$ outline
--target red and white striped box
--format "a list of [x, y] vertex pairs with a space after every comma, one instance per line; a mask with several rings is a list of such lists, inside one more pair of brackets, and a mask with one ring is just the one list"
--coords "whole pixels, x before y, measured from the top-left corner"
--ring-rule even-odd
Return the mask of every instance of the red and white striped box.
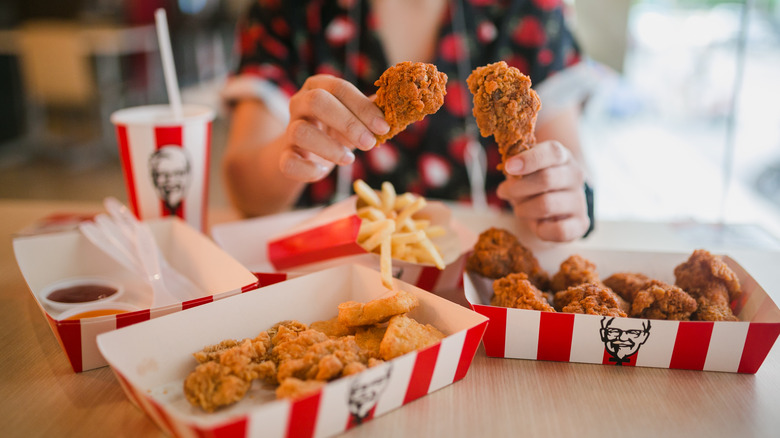
[[[92, 244], [78, 231], [70, 231], [32, 236], [22, 236], [14, 239], [13, 246], [18, 265], [36, 302], [43, 313], [75, 372], [80, 372], [104, 366], [106, 362], [98, 350], [95, 339], [99, 334], [202, 305], [209, 302], [256, 289], [260, 285], [271, 284], [286, 278], [286, 274], [253, 274], [205, 236], [177, 218], [169, 218], [147, 221], [163, 254], [171, 265], [204, 289], [204, 296], [163, 307], [151, 308], [151, 288], [145, 281], [123, 267]], [[48, 285], [66, 278], [95, 276], [110, 279], [123, 285], [125, 292], [116, 301], [141, 309], [125, 313], [73, 320], [57, 320], [62, 311], [51, 308], [40, 300], [39, 293]]]
[[[474, 310], [490, 319], [483, 341], [487, 355], [493, 357], [616, 365], [747, 373], [756, 373], [766, 357], [780, 333], [780, 310], [762, 287], [734, 260], [727, 256], [721, 256], [739, 278], [743, 292], [739, 300], [731, 304], [739, 322], [673, 321], [630, 318], [611, 318], [593, 315], [545, 312], [498, 307], [487, 305], [492, 295], [492, 280], [469, 273], [464, 278], [465, 293]], [[595, 263], [602, 279], [616, 272], [638, 272], [674, 285], [674, 268], [688, 259], [689, 253], [656, 253], [583, 249], [576, 253]], [[557, 272], [557, 267], [569, 254], [558, 253], [554, 255], [539, 253], [538, 257], [543, 268], [552, 273]], [[606, 332], [618, 328], [624, 334], [632, 330], [634, 334], [627, 344], [619, 347], [611, 342]]]
[[151, 105], [123, 109], [113, 113], [110, 118], [116, 129], [118, 144], [130, 209], [142, 220], [171, 216], [177, 216], [202, 232], [206, 231], [206, 212], [208, 204], [209, 170], [212, 122], [216, 114], [212, 109], [204, 106], [187, 104], [182, 107], [182, 119], [175, 119], [169, 105]]
[[[197, 364], [191, 353], [226, 339], [253, 338], [279, 321], [292, 319], [307, 323], [336, 317], [338, 304], [350, 300], [365, 302], [386, 293], [377, 271], [358, 265], [343, 265], [295, 278], [246, 294], [215, 302], [194, 309], [100, 335], [98, 345], [130, 400], [139, 407], [167, 433], [174, 436], [289, 437], [324, 437], [340, 433], [457, 381], [465, 377], [486, 327], [487, 318], [466, 308], [396, 279], [396, 286], [413, 294], [420, 300], [420, 306], [408, 314], [420, 322], [434, 325], [447, 336], [440, 342], [419, 351], [412, 352], [358, 374], [329, 382], [319, 392], [298, 400], [276, 400], [273, 390], [256, 383], [241, 401], [210, 414], [189, 404], [183, 393], [183, 381]], [[381, 381], [375, 397], [367, 400], [358, 408], [350, 405], [350, 392], [377, 380]]]
[[[357, 196], [353, 196], [318, 211], [312, 211], [313, 215], [270, 238], [267, 245], [268, 260], [276, 270], [306, 272], [312, 272], [341, 264], [358, 264], [379, 269], [379, 255], [367, 252], [356, 242], [362, 220], [356, 213]], [[431, 292], [448, 292], [460, 286], [467, 253], [476, 241], [476, 235], [451, 217], [450, 210], [440, 201], [428, 201], [426, 206], [416, 214], [415, 218], [428, 218], [432, 225], [442, 225], [447, 231], [447, 235], [432, 239], [441, 252], [446, 268], [441, 270], [431, 264], [412, 263], [393, 259], [393, 276]], [[284, 217], [280, 216], [277, 220], [283, 221]]]

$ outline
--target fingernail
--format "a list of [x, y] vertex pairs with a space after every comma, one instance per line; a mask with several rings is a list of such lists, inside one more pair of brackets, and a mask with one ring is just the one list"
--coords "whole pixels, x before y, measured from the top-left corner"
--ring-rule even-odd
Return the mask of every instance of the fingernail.
[[372, 130], [378, 134], [383, 134], [387, 133], [390, 129], [389, 125], [384, 119], [380, 118], [375, 118], [373, 122], [372, 123]]
[[373, 147], [376, 143], [376, 139], [374, 135], [368, 132], [364, 132], [360, 137], [359, 142], [362, 147], [367, 149]]
[[509, 159], [505, 164], [505, 168], [508, 174], [518, 175], [523, 171], [524, 164], [522, 160], [517, 158], [513, 158], [515, 159]]
[[355, 156], [353, 152], [349, 150], [347, 150], [340, 161], [340, 164], [345, 165], [347, 165], [355, 161]]

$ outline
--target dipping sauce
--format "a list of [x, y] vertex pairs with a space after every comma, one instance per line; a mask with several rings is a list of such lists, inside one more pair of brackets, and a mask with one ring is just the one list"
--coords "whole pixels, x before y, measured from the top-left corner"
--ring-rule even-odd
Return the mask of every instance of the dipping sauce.
[[94, 284], [78, 284], [73, 286], [57, 289], [47, 295], [48, 300], [61, 303], [86, 303], [104, 299], [113, 295], [119, 291], [116, 288], [104, 285]]
[[78, 320], [84, 318], [89, 318], [101, 316], [111, 315], [125, 313], [129, 310], [113, 309], [98, 309], [96, 310], [87, 311], [80, 313], [76, 314], [72, 316], [65, 318], [65, 320]]

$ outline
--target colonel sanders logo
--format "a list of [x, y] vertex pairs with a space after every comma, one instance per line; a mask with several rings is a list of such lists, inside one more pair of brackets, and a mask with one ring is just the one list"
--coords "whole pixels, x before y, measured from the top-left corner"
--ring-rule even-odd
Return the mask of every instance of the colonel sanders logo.
[[392, 370], [392, 365], [388, 364], [385, 366], [379, 366], [365, 370], [356, 376], [350, 387], [349, 398], [348, 403], [353, 425], [359, 425], [365, 420], [373, 415], [373, 410], [389, 382]]
[[170, 215], [175, 215], [183, 200], [186, 196], [190, 178], [190, 165], [189, 160], [183, 148], [175, 145], [168, 145], [162, 147], [154, 152], [149, 159], [149, 166], [153, 183], [159, 198], [163, 201]]
[[609, 360], [620, 366], [630, 361], [632, 356], [637, 353], [642, 344], [646, 342], [649, 336], [651, 325], [649, 320], [626, 318], [617, 319], [604, 317], [601, 320], [600, 336], [606, 348], [611, 357]]

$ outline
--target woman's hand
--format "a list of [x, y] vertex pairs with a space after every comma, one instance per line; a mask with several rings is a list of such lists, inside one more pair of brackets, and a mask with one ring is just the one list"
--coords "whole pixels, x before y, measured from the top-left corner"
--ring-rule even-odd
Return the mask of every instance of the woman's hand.
[[515, 215], [522, 221], [542, 240], [563, 242], [577, 239], [583, 236], [589, 228], [590, 222], [587, 212], [587, 204], [584, 191], [584, 172], [582, 167], [572, 156], [571, 152], [558, 141], [545, 141], [508, 159], [504, 165], [508, 178], [498, 186], [497, 193], [498, 197], [507, 201], [512, 205]]
[[281, 172], [289, 178], [303, 182], [311, 182], [319, 180], [328, 175], [335, 165], [347, 165], [354, 161], [353, 149], [369, 150], [376, 145], [375, 134], [384, 134], [390, 130], [381, 110], [352, 84], [344, 80], [328, 75], [315, 75], [306, 80], [303, 86], [291, 99], [289, 104], [290, 120], [284, 135], [285, 143], [279, 162]]

